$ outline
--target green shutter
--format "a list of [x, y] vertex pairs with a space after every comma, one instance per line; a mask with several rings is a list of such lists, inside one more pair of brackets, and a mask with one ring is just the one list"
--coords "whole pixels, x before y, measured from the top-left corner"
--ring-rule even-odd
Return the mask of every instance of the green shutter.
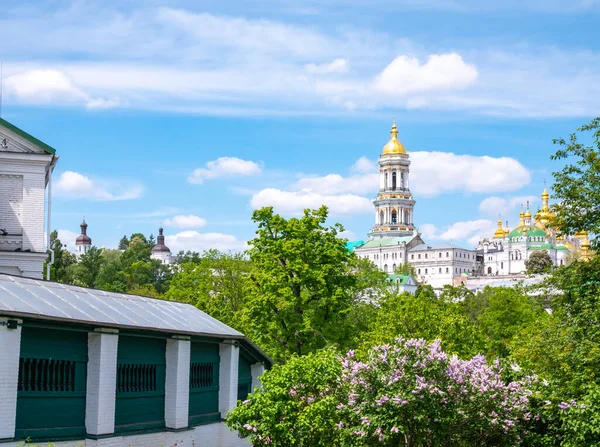
[[191, 342], [190, 377], [189, 418], [190, 425], [198, 425], [220, 420], [220, 414], [218, 408], [219, 382], [219, 345], [215, 343], [211, 343]]
[[118, 344], [117, 365], [117, 384], [115, 426], [115, 432], [119, 433], [132, 431], [157, 429], [165, 427], [164, 415], [165, 399], [165, 373], [166, 363], [165, 358], [166, 340], [120, 335]]
[[24, 325], [22, 329], [17, 404], [16, 427], [16, 437], [38, 439], [85, 436], [85, 399], [86, 387], [88, 334], [84, 332], [65, 331], [58, 329], [34, 328]]
[[252, 391], [252, 378], [251, 369], [252, 361], [247, 357], [240, 351], [239, 363], [238, 370], [238, 400], [245, 400]]

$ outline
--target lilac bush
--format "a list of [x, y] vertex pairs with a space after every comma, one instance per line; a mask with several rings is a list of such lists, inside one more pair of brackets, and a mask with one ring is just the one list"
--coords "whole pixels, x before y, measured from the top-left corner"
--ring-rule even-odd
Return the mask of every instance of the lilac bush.
[[339, 413], [338, 429], [342, 431], [345, 445], [360, 446], [369, 445], [412, 446], [465, 445], [518, 445], [526, 427], [532, 417], [529, 399], [533, 378], [526, 377], [521, 381], [506, 382], [501, 378], [502, 370], [498, 362], [489, 366], [483, 356], [476, 356], [469, 360], [461, 360], [449, 356], [441, 350], [439, 339], [429, 344], [421, 339], [397, 339], [394, 344], [374, 347], [366, 361], [357, 360], [351, 350], [342, 360], [342, 380], [347, 386], [347, 398], [337, 406]]

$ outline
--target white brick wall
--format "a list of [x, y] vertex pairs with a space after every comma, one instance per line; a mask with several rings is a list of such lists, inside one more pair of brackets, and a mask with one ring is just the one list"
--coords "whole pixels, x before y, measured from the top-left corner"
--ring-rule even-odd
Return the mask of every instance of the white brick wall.
[[239, 359], [239, 348], [233, 344], [233, 340], [228, 340], [227, 342], [219, 345], [220, 364], [219, 375], [219, 410], [223, 419], [228, 412], [235, 408], [237, 401], [238, 371]]
[[[13, 267], [18, 268], [23, 276], [38, 278], [42, 278], [43, 263], [47, 257], [45, 253], [45, 181], [47, 168], [52, 159], [51, 155], [24, 154], [0, 152], [0, 196], [10, 200], [0, 199], [0, 214], [4, 215], [11, 222], [5, 222], [3, 226], [8, 226], [11, 232], [20, 226], [22, 231], [21, 249], [33, 253], [14, 252], [14, 249], [2, 248], [0, 244], [0, 268]], [[14, 191], [18, 182], [21, 186], [21, 192]], [[14, 218], [14, 213], [19, 213], [17, 222]], [[11, 190], [9, 198], [9, 191], [2, 191], [7, 188]], [[29, 256], [37, 253], [44, 255]], [[0, 236], [5, 241], [6, 237]]]
[[166, 372], [165, 395], [165, 422], [167, 427], [174, 429], [184, 428], [188, 426], [189, 406], [189, 381], [190, 365], [191, 345], [190, 340], [178, 339], [168, 339], [166, 347]]
[[117, 365], [118, 331], [112, 330], [102, 330], [88, 334], [88, 359], [86, 393], [86, 433], [96, 435], [109, 434], [114, 433]]
[[[0, 325], [0, 352], [2, 356], [0, 363], [0, 439], [14, 437], [15, 431], [17, 396], [18, 375], [20, 351], [21, 331], [21, 325], [14, 329], [8, 329], [6, 325]], [[7, 322], [9, 318], [0, 317], [0, 322]]]

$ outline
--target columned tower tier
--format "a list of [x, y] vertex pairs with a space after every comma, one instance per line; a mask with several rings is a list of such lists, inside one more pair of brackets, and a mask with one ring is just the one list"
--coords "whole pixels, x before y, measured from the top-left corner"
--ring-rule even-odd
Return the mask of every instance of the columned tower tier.
[[409, 188], [409, 171], [410, 161], [404, 145], [397, 139], [398, 133], [395, 122], [391, 131], [391, 139], [384, 147], [379, 159], [380, 186], [378, 195], [374, 203], [376, 209], [375, 218], [375, 225], [370, 234], [371, 238], [386, 237], [394, 237], [410, 235], [414, 234], [414, 225], [413, 214], [415, 202]]

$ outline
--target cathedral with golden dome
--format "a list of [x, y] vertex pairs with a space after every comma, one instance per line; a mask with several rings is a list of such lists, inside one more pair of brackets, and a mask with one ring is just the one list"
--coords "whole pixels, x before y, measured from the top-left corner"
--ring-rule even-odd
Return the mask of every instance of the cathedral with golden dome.
[[477, 249], [479, 264], [479, 273], [485, 275], [507, 275], [523, 273], [526, 271], [525, 262], [533, 252], [542, 250], [548, 253], [555, 266], [565, 265], [575, 258], [587, 259], [591, 256], [589, 243], [586, 232], [577, 233], [573, 236], [563, 236], [558, 234], [549, 225], [554, 216], [549, 206], [549, 194], [546, 187], [541, 195], [542, 205], [535, 215], [531, 213], [528, 202], [526, 211], [521, 210], [519, 217], [519, 225], [512, 230], [508, 230], [508, 222], [503, 229], [502, 219], [498, 219], [498, 225], [493, 238], [484, 238], [479, 243]]

